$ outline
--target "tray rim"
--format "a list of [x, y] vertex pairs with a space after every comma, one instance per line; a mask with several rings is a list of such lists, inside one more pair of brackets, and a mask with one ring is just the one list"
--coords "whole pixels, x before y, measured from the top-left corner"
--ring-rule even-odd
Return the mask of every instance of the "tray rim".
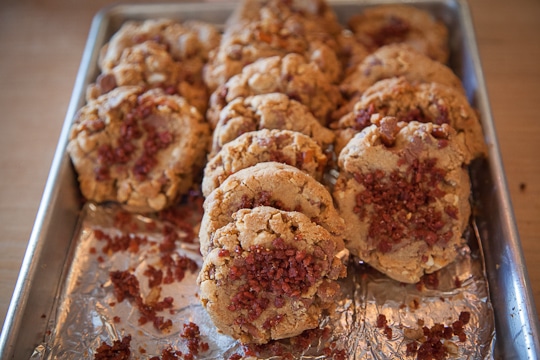
[[[42, 232], [51, 222], [50, 204], [59, 196], [59, 179], [65, 167], [67, 141], [74, 115], [82, 103], [85, 86], [91, 81], [90, 65], [95, 58], [95, 39], [103, 35], [103, 22], [114, 13], [129, 9], [135, 13], [159, 7], [177, 9], [193, 9], [202, 10], [206, 7], [230, 11], [239, 3], [234, 1], [216, 2], [192, 2], [139, 4], [120, 2], [105, 6], [94, 15], [89, 31], [67, 110], [35, 220], [0, 336], [0, 358], [11, 358], [15, 349], [15, 340], [20, 333], [22, 317], [28, 305], [28, 294], [35, 276], [41, 271], [33, 260], [47, 244]], [[523, 329], [514, 331], [514, 347], [525, 351], [528, 359], [537, 359], [540, 352], [540, 325], [533, 298], [527, 268], [519, 265], [525, 262], [508, 187], [482, 67], [473, 21], [467, 0], [409, 0], [401, 2], [408, 4], [447, 4], [455, 7], [464, 28], [468, 50], [472, 60], [477, 84], [475, 93], [476, 99], [476, 107], [482, 115], [482, 123], [489, 150], [488, 160], [494, 184], [499, 190], [496, 194], [498, 202], [504, 211], [504, 227], [510, 259], [507, 270], [511, 271], [514, 288], [514, 295], [518, 296], [519, 317]], [[327, 0], [333, 6], [360, 4], [365, 6], [400, 2], [395, 0]], [[487, 275], [491, 290], [497, 281], [496, 273], [501, 265], [486, 259]], [[494, 314], [496, 322], [497, 335], [506, 322], [498, 320], [496, 308]]]

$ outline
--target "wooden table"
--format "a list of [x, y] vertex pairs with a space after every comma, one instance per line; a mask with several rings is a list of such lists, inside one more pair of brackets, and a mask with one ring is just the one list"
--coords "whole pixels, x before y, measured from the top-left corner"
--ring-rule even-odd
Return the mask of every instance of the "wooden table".
[[[92, 18], [98, 9], [111, 2], [106, 0], [78, 1], [59, 0], [23, 1], [5, 0], [0, 3], [0, 223], [0, 323], [3, 323], [40, 201], [71, 94]], [[512, 200], [537, 308], [540, 313], [540, 20], [540, 2], [536, 0], [470, 0], [484, 70]]]

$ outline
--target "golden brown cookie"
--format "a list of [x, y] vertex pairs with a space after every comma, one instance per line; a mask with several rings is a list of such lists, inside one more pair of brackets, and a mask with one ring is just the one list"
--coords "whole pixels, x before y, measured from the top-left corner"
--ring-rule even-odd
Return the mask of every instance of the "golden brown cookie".
[[271, 206], [281, 210], [301, 212], [313, 221], [326, 229], [334, 236], [340, 237], [344, 229], [344, 222], [335, 209], [331, 195], [325, 187], [308, 174], [290, 165], [273, 162], [265, 162], [241, 170], [230, 176], [204, 200], [204, 213], [199, 234], [201, 252], [204, 256], [214, 247], [213, 236], [217, 230], [231, 221], [232, 214], [240, 209], [262, 206]]
[[270, 161], [284, 163], [294, 166], [312, 176], [316, 181], [321, 181], [328, 159], [318, 144], [310, 137], [298, 132], [286, 130], [273, 130], [264, 129], [245, 133], [236, 139], [228, 143], [213, 157], [209, 160], [205, 168], [202, 184], [203, 195], [207, 196], [231, 175], [242, 169], [264, 162]]
[[285, 2], [278, 0], [268, 1], [244, 1], [228, 19], [220, 46], [211, 53], [210, 59], [204, 70], [204, 78], [208, 87], [213, 91], [233, 76], [241, 72], [243, 67], [259, 59], [274, 56], [284, 56], [291, 52], [301, 55], [318, 66], [322, 72], [328, 76], [331, 82], [338, 82], [341, 78], [341, 68], [338, 58], [339, 47], [332, 32], [340, 33], [341, 27], [331, 9], [322, 1], [299, 1]]
[[448, 124], [456, 130], [467, 151], [466, 163], [469, 163], [472, 159], [486, 155], [487, 151], [480, 122], [475, 112], [464, 95], [454, 88], [438, 83], [412, 83], [404, 77], [396, 77], [382, 80], [376, 83], [365, 91], [360, 99], [354, 106], [353, 110], [331, 125], [336, 133], [336, 154], [340, 151], [354, 135], [377, 120], [385, 116], [394, 116], [400, 121], [417, 121], [425, 123], [430, 122], [439, 125]]
[[222, 109], [213, 136], [213, 141], [210, 156], [214, 155], [226, 144], [244, 133], [264, 129], [274, 129], [289, 130], [299, 132], [310, 137], [320, 145], [325, 152], [334, 140], [334, 133], [319, 123], [306, 106], [295, 100], [290, 99], [287, 95], [279, 93], [268, 93], [270, 94], [257, 95], [244, 98], [237, 98], [233, 100]]
[[168, 19], [149, 19], [142, 21], [126, 21], [121, 27], [102, 48], [98, 64], [102, 71], [110, 70], [117, 65], [125, 49], [147, 41], [153, 41], [165, 45], [174, 60], [185, 63], [192, 62], [191, 67], [201, 70], [208, 57], [209, 52], [219, 44], [221, 36], [217, 28], [210, 24], [195, 20], [191, 20], [181, 23]]
[[454, 261], [460, 248], [466, 243], [462, 237], [470, 215], [470, 181], [464, 166], [465, 153], [459, 142], [455, 142], [456, 132], [447, 125], [424, 124], [416, 122], [398, 123], [396, 118], [387, 117], [381, 121], [381, 125], [367, 127], [353, 138], [339, 155], [339, 175], [333, 193], [339, 211], [346, 222], [346, 244], [351, 253], [392, 278], [407, 283], [417, 283], [422, 275], [436, 271]]
[[367, 8], [360, 13], [350, 18], [348, 24], [359, 40], [369, 49], [373, 51], [385, 45], [397, 43], [407, 44], [416, 50], [441, 63], [447, 63], [449, 55], [449, 47], [448, 30], [445, 24], [427, 11], [410, 5], [396, 4], [380, 5]]
[[292, 53], [282, 57], [276, 56], [258, 60], [242, 69], [242, 72], [229, 79], [226, 84], [219, 87], [211, 94], [207, 119], [211, 125], [216, 126], [219, 119], [219, 113], [228, 103], [237, 98], [270, 93], [281, 93], [305, 105], [321, 124], [327, 124], [332, 112], [336, 110], [342, 100], [341, 96], [336, 85], [332, 84], [319, 68], [312, 63], [307, 62], [303, 56]]
[[199, 298], [219, 331], [245, 343], [266, 343], [270, 341], [295, 336], [308, 329], [316, 328], [319, 324], [323, 311], [331, 308], [341, 290], [336, 280], [347, 273], [341, 255], [345, 255], [343, 244], [334, 240], [332, 235], [322, 227], [314, 223], [302, 213], [282, 211], [271, 207], [258, 207], [253, 209], [243, 209], [235, 213], [231, 222], [215, 232], [216, 247], [205, 258], [198, 280], [200, 287]]
[[160, 88], [145, 92], [141, 87], [131, 86], [117, 88], [82, 107], [76, 115], [71, 131], [67, 148], [77, 173], [82, 193], [88, 200], [99, 202], [114, 201], [124, 205], [127, 209], [139, 212], [158, 211], [172, 204], [191, 187], [194, 177], [198, 175], [203, 165], [210, 136], [209, 127], [197, 110], [177, 95], [167, 95]]
[[194, 63], [175, 61], [165, 45], [152, 41], [146, 41], [124, 49], [115, 65], [111, 69], [106, 69], [97, 77], [96, 81], [88, 86], [86, 97], [88, 101], [96, 98], [119, 86], [137, 85], [147, 88], [162, 88], [167, 94], [177, 94], [184, 97], [189, 103], [197, 108], [201, 114], [205, 114], [207, 107], [209, 94], [205, 85], [202, 80], [201, 70], [199, 66], [192, 67]]
[[437, 61], [431, 59], [425, 55], [404, 44], [391, 44], [380, 48], [372, 54], [368, 56], [353, 70], [349, 74], [340, 85], [340, 89], [346, 100], [345, 104], [333, 116], [335, 121], [350, 111], [363, 92], [378, 81], [393, 77], [402, 76], [413, 82], [434, 82], [453, 87], [465, 94], [462, 83], [458, 76], [447, 66]]
[[194, 20], [189, 20], [182, 23], [170, 19], [160, 18], [141, 21], [127, 21], [115, 32], [109, 41], [101, 48], [98, 63], [101, 72], [95, 82], [87, 88], [87, 100], [94, 99], [118, 86], [136, 85], [151, 88], [162, 87], [168, 94], [178, 94], [184, 97], [204, 115], [207, 105], [209, 93], [203, 80], [202, 73], [203, 66], [208, 60], [209, 52], [219, 44], [222, 35], [215, 26], [205, 22]]

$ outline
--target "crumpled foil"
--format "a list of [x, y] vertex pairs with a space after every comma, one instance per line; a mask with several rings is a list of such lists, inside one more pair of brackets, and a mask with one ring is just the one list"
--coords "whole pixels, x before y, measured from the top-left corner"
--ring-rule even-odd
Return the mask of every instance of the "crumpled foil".
[[[83, 208], [79, 229], [73, 240], [71, 262], [66, 265], [65, 278], [57, 299], [57, 311], [51, 318], [50, 331], [43, 344], [37, 346], [31, 359], [93, 359], [97, 348], [103, 343], [111, 344], [129, 334], [132, 338], [130, 343], [131, 359], [148, 359], [161, 355], [164, 349], [180, 350], [184, 355], [190, 352], [186, 339], [182, 336], [183, 324], [194, 323], [199, 327], [201, 341], [208, 343], [208, 349], [197, 354], [195, 359], [228, 359], [237, 353], [237, 358], [266, 359], [415, 359], [418, 355], [407, 352], [408, 344], [417, 341], [409, 335], [416, 334], [424, 327], [430, 328], [435, 324], [452, 325], [463, 311], [470, 313], [470, 322], [463, 327], [467, 338], [463, 342], [455, 337], [443, 341], [454, 350], [447, 358], [470, 359], [492, 359], [495, 339], [495, 326], [481, 254], [473, 225], [469, 234], [469, 246], [463, 248], [457, 261], [437, 273], [435, 287], [432, 280], [413, 285], [396, 282], [357, 260], [351, 259], [348, 269], [348, 276], [340, 282], [342, 293], [334, 311], [321, 319], [320, 329], [309, 331], [296, 338], [274, 342], [265, 346], [246, 346], [218, 332], [197, 298], [197, 271], [187, 271], [183, 280], [159, 285], [159, 301], [170, 295], [174, 299], [172, 308], [162, 311], [159, 315], [172, 320], [172, 327], [164, 331], [156, 329], [151, 322], [139, 325], [140, 312], [132, 300], [117, 301], [109, 273], [116, 270], [128, 271], [138, 277], [142, 299], [156, 298], [156, 292], [149, 287], [145, 271], [149, 265], [159, 269], [159, 245], [163, 240], [163, 228], [169, 223], [165, 220], [136, 215], [129, 219], [129, 229], [119, 229], [114, 219], [123, 211], [116, 206], [99, 206], [88, 202]], [[128, 250], [103, 252], [104, 242], [96, 237], [96, 230], [111, 236], [128, 233], [133, 237], [150, 240]], [[179, 239], [176, 243], [175, 254], [193, 259], [200, 269], [202, 261], [197, 242], [189, 242], [189, 237], [184, 228], [175, 228]], [[196, 234], [199, 217], [191, 218]], [[386, 325], [381, 325], [381, 315]]]

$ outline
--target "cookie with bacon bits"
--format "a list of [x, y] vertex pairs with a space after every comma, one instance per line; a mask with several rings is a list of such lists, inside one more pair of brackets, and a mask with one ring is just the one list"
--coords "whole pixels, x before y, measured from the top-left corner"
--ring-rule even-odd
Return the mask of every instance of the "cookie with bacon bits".
[[273, 130], [263, 129], [257, 131], [249, 132], [228, 143], [213, 157], [209, 160], [205, 168], [202, 184], [202, 191], [204, 196], [208, 196], [214, 189], [218, 187], [231, 175], [241, 170], [263, 162], [273, 161], [292, 165], [312, 176], [316, 181], [321, 181], [329, 159], [323, 152], [320, 146], [310, 137], [298, 132], [286, 130]]
[[110, 70], [118, 64], [125, 49], [149, 41], [161, 44], [165, 47], [175, 61], [180, 61], [185, 64], [190, 63], [192, 68], [202, 71], [203, 64], [208, 60], [209, 52], [219, 44], [221, 37], [219, 30], [213, 25], [198, 20], [189, 20], [182, 23], [171, 19], [163, 18], [159, 19], [149, 19], [142, 21], [126, 21], [113, 35], [110, 40], [101, 48], [98, 64], [102, 71]]
[[412, 82], [434, 82], [453, 87], [464, 94], [465, 92], [463, 85], [459, 77], [449, 67], [444, 64], [434, 60], [405, 44], [390, 44], [380, 48], [370, 55], [365, 58], [348, 74], [340, 85], [340, 89], [345, 99], [342, 106], [333, 114], [333, 119], [337, 120], [352, 110], [353, 106], [367, 89], [377, 82], [384, 79], [401, 76]]
[[162, 89], [145, 90], [135, 85], [117, 88], [91, 101], [77, 112], [70, 133], [67, 149], [77, 173], [81, 191], [85, 198], [98, 203], [110, 201], [118, 202], [131, 211], [144, 212], [159, 211], [171, 205], [192, 186], [194, 179], [199, 176], [206, 157], [208, 144], [210, 140], [210, 128], [196, 108], [190, 105], [181, 96], [165, 94]]
[[390, 4], [386, 5], [380, 5], [364, 9], [361, 13], [355, 15], [349, 19], [348, 25], [358, 39], [369, 49], [373, 51], [385, 45], [397, 43], [406, 44], [436, 61], [447, 63], [449, 55], [449, 44], [448, 29], [444, 23], [425, 10], [413, 6], [400, 4]]
[[197, 108], [202, 115], [206, 112], [208, 103], [209, 93], [202, 79], [200, 66], [194, 66], [188, 62], [175, 61], [164, 44], [153, 41], [145, 41], [145, 42], [128, 47], [123, 50], [119, 59], [110, 69], [106, 69], [97, 77], [96, 81], [88, 86], [86, 96], [88, 101], [96, 98], [120, 86], [128, 86], [132, 85], [141, 86], [149, 89], [154, 88], [161, 88], [168, 94], [177, 94], [184, 97], [189, 103]]
[[202, 71], [204, 66], [208, 60], [209, 52], [218, 45], [221, 39], [221, 34], [214, 25], [196, 20], [189, 20], [182, 23], [171, 19], [160, 18], [141, 21], [127, 21], [116, 31], [108, 42], [101, 48], [98, 63], [100, 73], [95, 82], [89, 85], [86, 92], [87, 100], [94, 99], [119, 86], [128, 86], [132, 85], [143, 86], [148, 89], [160, 87], [170, 94], [177, 94], [184, 97], [204, 115], [208, 102], [209, 92], [203, 80]]
[[327, 188], [307, 173], [291, 165], [275, 162], [263, 162], [238, 171], [230, 176], [206, 198], [203, 205], [204, 211], [199, 234], [200, 248], [203, 256], [209, 253], [214, 246], [213, 238], [216, 231], [227, 224], [232, 220], [232, 214], [241, 209], [263, 206], [270, 206], [281, 210], [301, 212], [314, 222], [322, 226], [335, 236], [342, 236], [344, 229], [344, 222], [334, 206], [331, 194]]
[[204, 80], [212, 92], [219, 86], [224, 84], [233, 76], [241, 72], [244, 67], [259, 59], [274, 56], [284, 56], [289, 53], [295, 53], [303, 56], [314, 64], [334, 82], [341, 81], [340, 48], [336, 38], [340, 33], [342, 28], [331, 8], [323, 1], [300, 1], [286, 2], [278, 0], [268, 1], [243, 1], [227, 21], [220, 45], [212, 52], [208, 63], [204, 69]]
[[211, 95], [207, 114], [207, 119], [214, 128], [217, 124], [220, 112], [227, 104], [237, 98], [244, 98], [256, 95], [274, 93], [282, 93], [306, 106], [313, 115], [321, 124], [326, 125], [332, 113], [340, 105], [342, 98], [337, 85], [331, 83], [328, 79], [315, 64], [306, 60], [302, 55], [292, 53], [284, 56], [275, 56], [258, 60], [242, 69], [242, 72], [232, 77], [223, 85], [217, 88]]
[[464, 165], [465, 151], [456, 139], [456, 133], [448, 124], [438, 125], [430, 123], [398, 122], [396, 118], [387, 117], [382, 120], [380, 126], [373, 125], [364, 129], [353, 138], [342, 151], [338, 159], [339, 175], [333, 193], [339, 212], [347, 224], [345, 235], [347, 246], [351, 253], [395, 280], [407, 283], [417, 283], [423, 275], [441, 269], [455, 260], [459, 250], [465, 243], [462, 235], [467, 226], [471, 210], [469, 201], [470, 191], [470, 180]]
[[261, 344], [298, 335], [304, 331], [318, 327], [324, 311], [331, 309], [341, 290], [336, 280], [346, 275], [346, 251], [341, 241], [337, 240], [324, 228], [312, 222], [310, 218], [301, 213], [284, 211], [269, 207], [264, 206], [240, 210], [234, 214], [231, 222], [218, 230], [214, 237], [216, 246], [205, 258], [198, 280], [200, 287], [199, 298], [219, 331], [245, 343], [256, 343]]
[[296, 131], [310, 137], [320, 145], [325, 152], [332, 145], [335, 136], [333, 132], [319, 123], [306, 106], [284, 94], [278, 93], [266, 94], [234, 99], [222, 109], [213, 135], [212, 148], [209, 156], [215, 155], [224, 145], [245, 133], [265, 129], [274, 129]]
[[432, 82], [414, 83], [403, 77], [396, 77], [379, 81], [365, 91], [360, 99], [354, 106], [353, 110], [331, 125], [336, 134], [336, 141], [335, 148], [337, 154], [356, 133], [369, 126], [376, 120], [386, 116], [392, 116], [403, 122], [417, 121], [424, 123], [431, 122], [438, 125], [448, 124], [458, 132], [458, 136], [467, 150], [466, 162], [468, 163], [475, 158], [486, 156], [487, 152], [481, 125], [476, 113], [462, 93], [454, 88], [438, 83]]

